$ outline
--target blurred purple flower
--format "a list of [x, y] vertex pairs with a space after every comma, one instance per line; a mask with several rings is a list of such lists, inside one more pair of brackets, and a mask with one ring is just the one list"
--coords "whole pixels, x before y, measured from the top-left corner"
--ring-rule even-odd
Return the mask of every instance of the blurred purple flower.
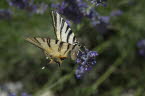
[[[111, 11], [109, 16], [98, 16], [99, 21], [100, 22], [96, 24], [96, 23], [93, 24], [97, 31], [102, 34], [102, 35], [107, 36], [111, 33], [108, 33], [112, 31], [108, 31], [111, 29], [108, 29], [108, 26], [110, 25], [110, 21], [112, 17], [113, 18], [117, 16], [121, 16], [123, 13], [123, 11], [119, 10], [115, 10]], [[94, 22], [95, 22], [95, 21], [94, 20]]]
[[12, 15], [12, 12], [10, 10], [6, 9], [0, 9], [0, 19], [10, 19]]
[[140, 40], [137, 44], [138, 49], [140, 49], [138, 51], [141, 56], [145, 56], [145, 38], [144, 40]]
[[106, 1], [108, 0], [87, 0], [90, 1], [93, 5], [94, 3], [97, 7], [99, 5], [106, 6]]
[[34, 8], [35, 5], [33, 5], [33, 0], [7, 0], [10, 6], [13, 6], [21, 9], [30, 8]]
[[[19, 82], [15, 82], [17, 83], [11, 82], [7, 82], [5, 83], [0, 85], [0, 96], [2, 95], [3, 96], [33, 96], [25, 92], [22, 92], [23, 88], [22, 90], [22, 85], [21, 84], [23, 83]], [[18, 95], [19, 94], [21, 95]]]
[[66, 20], [66, 22], [70, 28], [71, 25], [71, 22], [68, 20]]
[[[56, 8], [56, 9], [60, 14], [64, 15], [67, 19], [71, 20], [75, 23], [80, 23], [83, 18], [87, 18], [89, 19], [91, 24], [97, 29], [97, 31], [104, 35], [107, 33], [108, 33], [108, 25], [110, 25], [110, 21], [112, 17], [113, 19], [115, 16], [119, 16], [123, 14], [123, 11], [119, 10], [115, 10], [111, 11], [109, 15], [103, 16], [98, 13], [95, 8], [90, 6], [88, 3], [83, 0], [64, 0], [64, 2], [56, 4], [51, 4], [52, 8]], [[87, 1], [96, 2], [98, 4], [102, 5], [106, 3], [107, 0], [89, 0]]]
[[90, 19], [91, 19], [92, 22], [97, 21], [97, 16], [99, 15], [94, 8], [90, 8], [88, 11], [89, 5], [87, 3], [82, 0], [72, 0], [74, 1], [70, 0], [66, 0], [60, 4], [52, 4], [51, 6], [52, 8], [56, 8], [59, 13], [64, 15], [65, 16], [69, 19], [76, 23], [80, 23], [83, 18], [86, 17]]
[[24, 92], [20, 94], [22, 95], [20, 96], [31, 96], [31, 95]]
[[25, 93], [21, 93], [21, 95], [17, 95], [16, 93], [9, 93], [9, 95], [7, 96], [32, 96], [28, 94], [24, 92]]
[[113, 10], [110, 14], [110, 16], [98, 16], [99, 21], [105, 23], [105, 24], [109, 24], [111, 17], [116, 16], [120, 16], [124, 13], [120, 10]]
[[79, 64], [78, 68], [76, 70], [75, 74], [78, 79], [84, 76], [84, 74], [88, 71], [92, 69], [93, 65], [97, 64], [96, 63], [96, 61], [95, 57], [98, 56], [98, 53], [94, 51], [89, 51], [89, 50], [85, 48], [85, 50], [83, 52], [81, 51], [78, 52], [77, 56], [76, 63]]
[[11, 93], [7, 96], [17, 96], [15, 93]]
[[35, 11], [37, 11], [34, 13], [40, 14], [44, 14], [48, 7], [48, 5], [42, 2], [41, 4], [37, 5], [37, 7]]
[[34, 4], [34, 0], [7, 0], [9, 5], [10, 6], [11, 6], [21, 9], [25, 10], [29, 12], [39, 14], [43, 14], [46, 10], [48, 6], [48, 5], [44, 3], [38, 4]]
[[110, 16], [99, 16], [98, 18], [100, 21], [101, 22], [108, 24], [109, 24], [110, 20]]
[[83, 16], [83, 12], [82, 14], [80, 10], [79, 11], [79, 6], [80, 6], [77, 2], [76, 0], [71, 1], [73, 0], [66, 0], [60, 4], [54, 4], [50, 5], [54, 8], [56, 8], [59, 13], [64, 15], [65, 16], [69, 19], [75, 22], [75, 23], [79, 23], [81, 20]]
[[119, 16], [123, 14], [123, 11], [119, 10], [115, 10], [111, 12], [110, 15], [111, 16]]

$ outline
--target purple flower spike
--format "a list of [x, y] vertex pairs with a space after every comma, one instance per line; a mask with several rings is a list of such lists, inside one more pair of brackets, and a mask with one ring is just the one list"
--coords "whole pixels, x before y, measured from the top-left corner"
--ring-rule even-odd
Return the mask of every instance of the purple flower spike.
[[81, 63], [81, 61], [82, 60], [78, 59], [77, 58], [76, 63]]
[[21, 96], [32, 96], [28, 94], [24, 92], [25, 93], [21, 93]]
[[106, 3], [104, 3], [108, 0], [87, 0], [89, 1], [93, 4], [95, 4], [97, 6], [101, 5], [105, 7], [106, 5]]
[[110, 16], [99, 16], [99, 19], [101, 22], [105, 22], [103, 23], [109, 24], [110, 18]]
[[[19, 8], [22, 9], [23, 9], [29, 6], [29, 0], [11, 0], [7, 0], [10, 6], [14, 6]], [[31, 1], [33, 0], [30, 0]]]
[[87, 49], [83, 50], [85, 51], [79, 51], [77, 56], [76, 63], [80, 65], [78, 67], [76, 70], [75, 74], [78, 79], [84, 76], [84, 74], [88, 71], [92, 69], [93, 65], [97, 64], [96, 63], [96, 61], [95, 57], [98, 56], [98, 53], [94, 51], [90, 51]]
[[44, 14], [48, 7], [48, 5], [44, 3], [42, 3], [38, 5], [33, 9], [35, 9], [35, 13], [40, 14]]
[[[89, 5], [83, 0], [66, 0], [60, 4], [52, 4], [51, 7], [57, 9], [58, 12], [65, 16], [69, 19], [73, 21], [75, 23], [80, 23], [83, 18], [86, 17], [90, 19], [91, 19], [92, 22], [97, 21], [98, 21], [97, 16], [99, 16], [99, 15], [94, 8], [90, 8], [88, 11]], [[98, 4], [101, 4], [106, 0], [102, 0], [100, 1], [96, 1], [100, 3]]]
[[94, 51], [91, 51], [88, 53], [90, 57], [94, 57], [98, 55], [98, 53]]
[[10, 93], [12, 94], [9, 94], [9, 96], [18, 96], [14, 93]]
[[47, 9], [48, 5], [44, 3], [38, 4], [34, 4], [34, 0], [7, 0], [7, 1], [10, 7], [11, 6], [12, 6], [19, 9], [26, 10], [27, 12], [39, 14], [43, 14]]

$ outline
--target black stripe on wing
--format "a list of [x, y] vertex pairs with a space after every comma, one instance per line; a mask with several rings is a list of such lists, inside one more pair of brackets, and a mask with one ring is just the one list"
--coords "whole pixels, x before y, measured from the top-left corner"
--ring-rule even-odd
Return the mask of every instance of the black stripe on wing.
[[71, 34], [73, 34], [71, 30], [68, 32], [67, 39], [66, 41], [69, 42]]
[[[62, 42], [62, 33], [65, 23], [64, 19], [62, 18], [61, 24], [60, 35], [60, 39]], [[66, 30], [66, 29], [65, 28], [65, 30]]]
[[32, 37], [31, 40], [37, 43], [41, 45], [41, 43], [36, 39], [38, 38], [34, 37], [34, 41]]
[[52, 39], [48, 38], [47, 39], [47, 44], [50, 48], [51, 47], [50, 43], [51, 41], [50, 40]]
[[[56, 15], [53, 14], [55, 14], [53, 10], [51, 14], [52, 18], [52, 19], [54, 30], [56, 32]], [[55, 34], [56, 34], [56, 33], [55, 33]]]
[[75, 36], [71, 29], [67, 23], [61, 16], [60, 14], [54, 11], [52, 11], [52, 17], [54, 29], [56, 36], [58, 40], [72, 44], [73, 44], [77, 41]]
[[55, 44], [57, 44], [59, 40], [55, 40]]
[[65, 42], [61, 42], [59, 43], [58, 52], [60, 52], [63, 46], [63, 43]]
[[65, 50], [64, 55], [66, 54], [70, 47], [70, 43], [69, 45], [68, 43], [66, 51]]

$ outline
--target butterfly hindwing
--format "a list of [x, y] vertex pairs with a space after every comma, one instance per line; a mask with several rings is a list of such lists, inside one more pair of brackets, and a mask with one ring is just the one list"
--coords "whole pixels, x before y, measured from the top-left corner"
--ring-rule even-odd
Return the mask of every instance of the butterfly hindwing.
[[54, 29], [57, 39], [63, 42], [66, 42], [72, 44], [76, 43], [77, 41], [75, 36], [71, 29], [67, 23], [60, 15], [60, 14], [54, 11], [52, 11], [52, 16]]

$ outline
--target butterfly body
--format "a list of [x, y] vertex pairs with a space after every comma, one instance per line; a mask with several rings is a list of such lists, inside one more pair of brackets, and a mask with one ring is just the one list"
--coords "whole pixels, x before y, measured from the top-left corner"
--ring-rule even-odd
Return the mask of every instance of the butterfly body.
[[74, 32], [73, 34], [70, 28], [63, 18], [56, 12], [54, 11], [52, 11], [52, 16], [54, 29], [57, 39], [57, 40], [52, 39], [48, 38], [34, 37], [30, 38], [26, 38], [26, 40], [43, 50], [45, 55], [46, 55], [46, 57], [50, 58], [50, 62], [48, 63], [57, 63], [61, 64], [64, 59], [70, 57], [74, 60], [76, 59], [77, 53], [79, 51], [80, 47], [77, 43], [76, 36], [75, 38]]

